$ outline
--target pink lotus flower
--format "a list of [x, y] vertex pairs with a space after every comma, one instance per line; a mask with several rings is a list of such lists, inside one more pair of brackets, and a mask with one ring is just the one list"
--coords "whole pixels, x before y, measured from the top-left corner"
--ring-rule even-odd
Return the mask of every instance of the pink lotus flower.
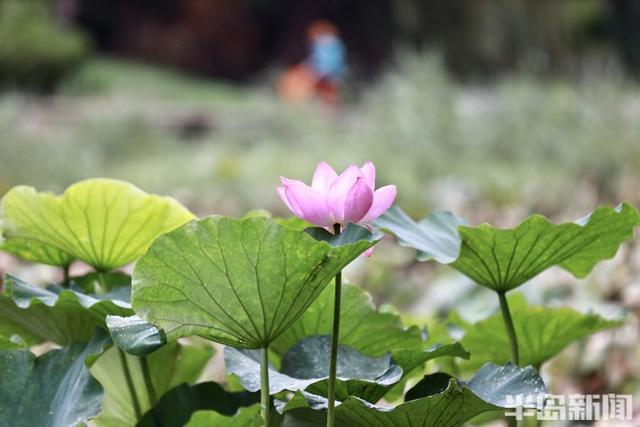
[[310, 186], [300, 181], [281, 177], [282, 187], [277, 188], [279, 195], [290, 210], [298, 217], [318, 226], [327, 228], [332, 231], [335, 224], [345, 226], [349, 223], [357, 223], [367, 225], [388, 210], [395, 199], [397, 192], [395, 185], [388, 185], [375, 190], [375, 167], [372, 162], [367, 162], [360, 168], [354, 165], [349, 166], [340, 176], [326, 162], [320, 162], [317, 166]]

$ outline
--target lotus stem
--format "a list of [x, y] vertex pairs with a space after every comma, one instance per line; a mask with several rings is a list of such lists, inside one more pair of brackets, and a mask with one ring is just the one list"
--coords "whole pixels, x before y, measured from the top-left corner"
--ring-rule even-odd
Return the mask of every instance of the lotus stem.
[[514, 364], [519, 365], [519, 353], [517, 339], [515, 330], [513, 322], [506, 297], [504, 292], [498, 292], [499, 302], [500, 300], [500, 306], [508, 337], [510, 345], [513, 362]]
[[270, 407], [271, 405], [270, 401], [269, 384], [269, 377], [268, 370], [269, 366], [268, 353], [268, 347], [264, 347], [261, 352], [261, 362], [260, 366], [261, 370], [261, 415], [265, 426], [269, 427], [270, 419]]
[[[510, 345], [513, 362], [514, 363], [519, 366], [519, 352], [516, 334], [513, 321], [505, 294], [503, 291], [499, 291], [498, 294], [502, 315], [505, 325]], [[507, 417], [508, 427], [517, 427], [518, 423], [517, 419], [514, 417]]]
[[98, 284], [100, 289], [96, 289], [96, 293], [100, 294], [104, 294], [108, 292], [109, 290], [105, 280], [105, 276], [103, 272], [98, 272], [97, 277]]
[[151, 376], [147, 358], [146, 355], [138, 358], [143, 376], [144, 381], [148, 396], [150, 404], [153, 409], [157, 404], [157, 397], [154, 386]]
[[135, 416], [138, 421], [141, 418], [142, 414], [140, 405], [135, 389], [127, 361], [125, 353], [118, 347], [118, 351], [122, 367], [122, 370], [124, 374], [126, 383], [130, 393], [134, 411]]
[[[339, 337], [341, 297], [341, 272], [338, 272], [335, 277], [334, 311], [333, 314], [333, 325], [331, 339], [330, 361], [328, 395], [327, 427], [334, 427], [335, 423], [335, 396], [337, 365], [337, 358]], [[334, 227], [335, 234], [340, 234], [340, 225], [336, 224]]]

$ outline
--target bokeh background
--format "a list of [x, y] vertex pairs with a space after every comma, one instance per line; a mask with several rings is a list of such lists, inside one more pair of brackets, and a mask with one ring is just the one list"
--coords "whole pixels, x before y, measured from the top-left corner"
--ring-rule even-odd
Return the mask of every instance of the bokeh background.
[[[128, 180], [147, 191], [172, 195], [202, 216], [213, 213], [239, 216], [253, 209], [266, 209], [277, 215], [289, 215], [275, 193], [279, 175], [307, 180], [321, 159], [339, 168], [371, 159], [377, 165], [379, 184], [395, 183], [399, 189], [398, 204], [416, 218], [435, 210], [451, 210], [473, 222], [512, 226], [536, 211], [558, 221], [575, 220], [601, 204], [640, 203], [640, 2], [633, 0], [373, 0], [367, 2], [327, 0], [0, 0], [0, 195], [18, 183], [58, 192], [77, 180], [99, 176]], [[553, 391], [561, 393], [640, 393], [640, 250], [637, 242], [626, 243], [614, 260], [598, 266], [590, 278], [579, 281], [556, 269], [522, 288], [531, 302], [569, 306], [613, 316], [628, 315], [624, 328], [598, 334], [565, 351], [544, 373]], [[475, 287], [446, 267], [416, 263], [411, 252], [387, 242], [369, 260], [359, 260], [349, 271], [350, 279], [370, 291], [378, 304], [392, 304], [410, 319], [423, 324], [454, 308], [470, 320], [482, 319], [498, 307], [491, 293]], [[347, 70], [340, 85], [340, 104], [328, 106], [316, 98], [292, 105], [278, 95], [278, 82], [285, 71], [308, 57], [307, 27], [319, 18], [336, 25], [347, 52]], [[33, 269], [5, 256], [0, 267], [6, 270], [26, 269], [25, 273], [46, 280], [48, 269]]]

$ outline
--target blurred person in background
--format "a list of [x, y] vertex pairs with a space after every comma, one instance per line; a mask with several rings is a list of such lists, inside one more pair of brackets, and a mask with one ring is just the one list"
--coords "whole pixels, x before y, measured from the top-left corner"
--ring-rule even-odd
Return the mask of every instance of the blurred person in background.
[[322, 20], [311, 24], [307, 31], [309, 50], [307, 58], [303, 62], [287, 69], [280, 80], [279, 89], [280, 97], [288, 103], [300, 103], [315, 98], [335, 111], [340, 105], [340, 84], [345, 74], [346, 68], [346, 49], [339, 36], [337, 28], [330, 22]]

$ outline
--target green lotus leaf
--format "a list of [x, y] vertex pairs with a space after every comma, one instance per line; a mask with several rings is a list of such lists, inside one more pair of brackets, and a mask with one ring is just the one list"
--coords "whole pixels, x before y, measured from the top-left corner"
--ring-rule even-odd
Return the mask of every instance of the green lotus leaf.
[[324, 228], [316, 227], [306, 228], [304, 231], [317, 240], [326, 242], [335, 247], [343, 246], [356, 243], [365, 240], [380, 240], [383, 236], [378, 230], [371, 231], [364, 227], [351, 223], [339, 234], [335, 234], [331, 233]]
[[[370, 294], [353, 284], [344, 284], [342, 288], [340, 340], [340, 345], [348, 346], [369, 357], [380, 357], [391, 353], [393, 364], [401, 368], [402, 376], [400, 383], [417, 368], [430, 360], [440, 357], [458, 357], [467, 358], [470, 356], [459, 343], [448, 343], [439, 347], [436, 342], [428, 342], [423, 339], [424, 331], [416, 326], [405, 327], [401, 319], [397, 314], [378, 310], [373, 303]], [[334, 288], [328, 286], [300, 318], [270, 347], [281, 359], [296, 345], [308, 337], [328, 335], [332, 332]], [[370, 401], [377, 401], [389, 391], [391, 383], [360, 383], [353, 381], [342, 386], [337, 390], [338, 396], [355, 395]], [[315, 394], [326, 395], [326, 381], [320, 381], [305, 389]]]
[[394, 360], [408, 372], [428, 361], [436, 358], [445, 357], [453, 357], [465, 359], [469, 359], [469, 352], [459, 342], [454, 342], [452, 343], [431, 345], [428, 349], [417, 350], [409, 349], [395, 349], [391, 351]]
[[[184, 383], [191, 384], [197, 380], [213, 353], [212, 347], [205, 345], [183, 345], [172, 341], [146, 357], [156, 396], [161, 396], [173, 388]], [[114, 346], [98, 359], [91, 369], [91, 373], [100, 383], [104, 389], [104, 400], [100, 416], [94, 420], [93, 424], [99, 427], [134, 427], [138, 421], [136, 417], [131, 395], [124, 376], [121, 355], [118, 349]], [[141, 361], [139, 357], [124, 355], [124, 359], [130, 372], [135, 392], [142, 414], [152, 409], [151, 401], [146, 389], [141, 368]]]
[[452, 378], [452, 376], [443, 372], [437, 372], [432, 374], [426, 375], [409, 390], [405, 393], [404, 400], [407, 401], [415, 400], [423, 397], [435, 395], [447, 389]]
[[[459, 382], [463, 387], [467, 388], [483, 400], [498, 407], [506, 408], [514, 406], [513, 396], [521, 396], [522, 402], [535, 407], [541, 407], [543, 403], [536, 399], [545, 393], [545, 384], [534, 368], [530, 366], [521, 368], [509, 362], [502, 366], [491, 363], [486, 363], [479, 369], [471, 380], [467, 382]], [[405, 400], [408, 401], [432, 395], [439, 390], [434, 390], [430, 383], [430, 378], [434, 375], [428, 375], [405, 394]]]
[[[328, 385], [329, 369], [330, 337], [326, 336], [306, 337], [286, 353], [282, 360], [280, 372], [270, 365], [269, 372], [269, 390], [271, 395], [286, 390], [293, 391], [306, 389], [311, 390], [317, 389], [326, 393]], [[345, 397], [353, 394], [366, 397], [371, 393], [375, 393], [378, 387], [388, 387], [398, 382], [402, 375], [402, 369], [392, 362], [389, 354], [376, 358], [367, 357], [347, 346], [339, 345], [338, 350], [337, 381], [336, 395]], [[260, 391], [260, 350], [240, 350], [228, 347], [225, 350], [225, 366], [228, 373], [238, 376], [243, 387], [250, 391]]]
[[461, 238], [458, 232], [458, 225], [468, 225], [467, 221], [450, 212], [438, 211], [421, 220], [416, 222], [397, 206], [393, 206], [375, 221], [375, 225], [394, 234], [399, 244], [416, 250], [417, 260], [425, 261], [433, 259], [440, 263], [447, 264], [454, 262], [460, 255]]
[[313, 228], [313, 225], [306, 221], [296, 216], [292, 216], [287, 218], [274, 218], [274, 220], [281, 225], [301, 231], [311, 228]]
[[[486, 364], [470, 382], [466, 383], [446, 376], [443, 382], [443, 374], [428, 375], [417, 385], [418, 389], [408, 394], [414, 398], [393, 408], [377, 406], [356, 397], [349, 397], [336, 406], [336, 424], [352, 427], [367, 427], [371, 426], [386, 427], [459, 427], [476, 416], [485, 412], [514, 407], [516, 400], [510, 401], [509, 396], [521, 395], [523, 403], [533, 402], [533, 407], [537, 406], [537, 396], [545, 392], [544, 384], [533, 368], [519, 368], [512, 364], [501, 366]], [[288, 402], [277, 402], [276, 407], [279, 412], [285, 414], [285, 425], [303, 427], [325, 425], [327, 400], [323, 397], [300, 391]]]
[[13, 335], [10, 337], [0, 336], [0, 350], [5, 350], [12, 349], [10, 350], [19, 349], [27, 349], [27, 345], [25, 341], [18, 335]]
[[74, 260], [73, 256], [56, 248], [56, 247], [44, 244], [34, 240], [14, 238], [3, 240], [0, 244], [0, 250], [7, 252], [17, 257], [33, 263], [38, 263], [62, 267], [70, 265]]
[[67, 345], [74, 341], [85, 342], [90, 340], [96, 327], [105, 328], [105, 317], [110, 314], [125, 316], [133, 314], [128, 301], [128, 287], [102, 295], [89, 295], [69, 289], [64, 289], [57, 285], [50, 285], [45, 289], [29, 284], [14, 276], [5, 273], [3, 292], [0, 297], [0, 327], [7, 335], [6, 329], [13, 329], [12, 333], [18, 334], [27, 340], [36, 342], [49, 340], [61, 345]]
[[[0, 336], [7, 338], [8, 337], [19, 336], [28, 346], [37, 344], [43, 341], [44, 339], [33, 334], [26, 328], [23, 325], [19, 309], [11, 299], [0, 294]], [[13, 312], [11, 316], [6, 315], [7, 311]]]
[[[134, 261], [143, 254], [156, 237], [181, 225], [193, 218], [193, 214], [172, 198], [151, 195], [126, 182], [108, 179], [91, 179], [79, 182], [67, 188], [63, 195], [36, 192], [35, 188], [24, 186], [14, 187], [4, 196], [0, 205], [4, 223], [4, 234], [9, 242], [13, 239], [33, 241], [59, 250], [76, 259], [80, 259], [101, 271], [109, 271]], [[33, 254], [34, 259], [41, 258]]]
[[[406, 328], [398, 315], [392, 313], [379, 311], [374, 305], [370, 294], [353, 284], [343, 284], [341, 293], [340, 344], [348, 346], [369, 357], [379, 357], [393, 349], [414, 349], [421, 350], [425, 348], [422, 330], [416, 326]], [[303, 338], [313, 336], [330, 335], [332, 331], [333, 317], [334, 287], [330, 286], [326, 288], [297, 321], [290, 326], [269, 348], [274, 351], [281, 357]]]
[[[197, 221], [193, 221], [157, 239], [146, 254], [138, 262], [134, 271], [132, 302], [137, 314], [165, 331], [168, 339], [197, 335], [239, 348], [265, 348], [295, 322], [338, 272], [361, 253], [375, 244], [379, 236], [368, 233], [367, 238], [336, 247], [314, 239], [306, 233], [284, 227], [267, 218], [254, 217], [237, 220], [219, 216], [215, 216]], [[353, 231], [360, 233], [359, 227]]]
[[98, 330], [92, 340], [85, 344], [76, 343], [58, 350], [53, 350], [37, 358], [28, 349], [6, 349], [0, 351], [0, 425], [16, 427], [49, 426], [72, 426], [84, 423], [99, 414], [103, 395], [102, 386], [90, 375], [89, 366], [97, 354], [101, 354], [110, 342], [107, 334], [103, 331]]
[[[138, 423], [136, 427], [162, 427], [185, 426], [194, 412], [209, 410], [221, 416], [231, 417], [235, 415], [240, 408], [247, 407], [259, 402], [260, 398], [259, 393], [238, 392], [232, 393], [225, 391], [219, 384], [212, 382], [206, 382], [195, 385], [181, 384], [168, 391], [160, 400], [156, 406], [144, 415]], [[217, 423], [211, 423], [207, 426], [217, 426]]]
[[[410, 372], [429, 360], [440, 357], [461, 357], [468, 358], [468, 354], [457, 342], [455, 344], [437, 346], [430, 350], [405, 350], [391, 351], [398, 356], [398, 362], [391, 358], [391, 353], [376, 358], [368, 357], [345, 345], [339, 345], [338, 352], [336, 398], [343, 399], [349, 396], [356, 396], [374, 403], [384, 396], [393, 386], [406, 377], [403, 370], [404, 365]], [[269, 388], [272, 395], [285, 390], [292, 391], [305, 390], [311, 393], [326, 396], [328, 391], [330, 336], [314, 336], [303, 338], [283, 356], [279, 370], [272, 366], [269, 367]], [[260, 389], [260, 350], [240, 350], [228, 347], [225, 350], [225, 366], [228, 372], [238, 377], [243, 387], [254, 392]]]
[[254, 405], [249, 407], [239, 409], [238, 413], [233, 416], [227, 416], [215, 411], [207, 410], [198, 411], [194, 413], [190, 420], [186, 425], [186, 427], [209, 427], [213, 426], [220, 427], [260, 427], [264, 425], [260, 417], [260, 405]]
[[108, 329], [115, 344], [124, 351], [129, 354], [137, 356], [144, 356], [153, 352], [167, 343], [166, 337], [163, 331], [159, 330], [153, 325], [134, 315], [129, 317], [111, 316], [106, 316], [106, 324]]
[[279, 224], [287, 227], [301, 231], [311, 228], [314, 228], [312, 224], [296, 216], [292, 216], [285, 218], [273, 217], [269, 211], [262, 209], [256, 209], [246, 212], [242, 217], [242, 219], [252, 217], [263, 217], [272, 219]]
[[[394, 233], [403, 244], [416, 248], [421, 259], [433, 258], [444, 263], [448, 263], [480, 285], [502, 292], [516, 288], [548, 268], [557, 265], [579, 278], [587, 276], [597, 262], [614, 257], [621, 242], [634, 237], [634, 228], [640, 225], [640, 216], [635, 208], [628, 204], [624, 203], [615, 208], [600, 207], [591, 214], [573, 223], [553, 224], [541, 215], [532, 215], [514, 229], [498, 229], [486, 224], [475, 227], [457, 225], [457, 238], [453, 228], [455, 220], [438, 221], [442, 214], [437, 214], [416, 224], [397, 208], [378, 220], [377, 225]], [[460, 242], [457, 257], [454, 250], [456, 240]], [[427, 231], [423, 224], [430, 224]]]
[[[528, 306], [523, 295], [516, 293], [508, 297], [517, 337], [521, 364], [539, 366], [561, 352], [567, 345], [604, 329], [616, 328], [623, 324], [623, 320], [607, 320], [595, 314], [584, 314], [566, 307], [558, 308], [539, 306]], [[472, 368], [479, 366], [488, 361], [503, 363], [511, 359], [504, 322], [499, 312], [491, 317], [474, 324], [467, 323], [458, 316], [451, 316], [451, 323], [465, 331], [460, 343], [471, 352], [470, 362], [464, 362]]]

